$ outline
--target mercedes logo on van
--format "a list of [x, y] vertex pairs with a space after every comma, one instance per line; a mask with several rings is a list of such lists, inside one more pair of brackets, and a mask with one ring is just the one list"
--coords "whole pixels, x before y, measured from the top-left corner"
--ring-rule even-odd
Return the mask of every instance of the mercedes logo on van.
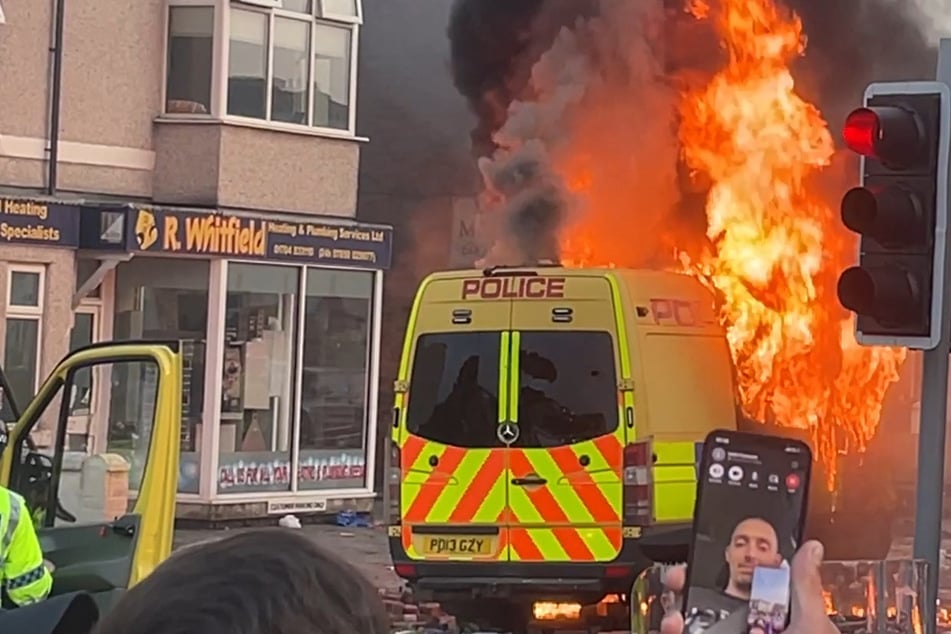
[[503, 444], [510, 445], [518, 439], [519, 435], [519, 431], [518, 426], [510, 422], [500, 424], [497, 428], [497, 436]]

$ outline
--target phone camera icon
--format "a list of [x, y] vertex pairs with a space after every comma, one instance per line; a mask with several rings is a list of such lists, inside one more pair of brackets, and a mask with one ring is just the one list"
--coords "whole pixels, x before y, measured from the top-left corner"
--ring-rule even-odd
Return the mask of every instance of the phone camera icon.
[[742, 479], [744, 474], [743, 469], [739, 466], [735, 465], [730, 468], [728, 474], [729, 479], [734, 482], [738, 482]]
[[711, 455], [714, 461], [723, 461], [726, 456], [726, 452], [722, 447], [717, 447], [712, 450]]
[[724, 473], [724, 469], [723, 465], [714, 463], [710, 466], [709, 470], [709, 474], [711, 478], [715, 479], [719, 479], [723, 477]]

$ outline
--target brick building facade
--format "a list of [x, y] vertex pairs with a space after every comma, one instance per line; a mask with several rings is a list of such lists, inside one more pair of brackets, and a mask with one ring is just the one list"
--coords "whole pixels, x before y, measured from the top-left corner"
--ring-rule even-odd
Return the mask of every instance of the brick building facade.
[[[7, 95], [0, 106], [0, 357], [16, 399], [24, 402], [68, 349], [109, 339], [175, 339], [186, 352], [179, 507], [182, 516], [261, 515], [277, 501], [313, 510], [344, 500], [372, 501], [383, 277], [392, 253], [392, 228], [356, 222], [359, 161], [368, 140], [357, 127], [357, 72], [364, 17], [359, 0], [171, 0], [68, 2], [61, 0], [2, 0], [5, 23], [0, 25], [0, 81]], [[122, 395], [125, 414], [103, 377], [95, 373], [71, 398], [68, 419], [44, 421], [47, 433], [68, 424], [64, 447], [55, 447], [52, 433], [37, 439], [53, 450], [76, 453], [125, 452], [133, 462], [146, 430], [128, 416], [130, 394]], [[9, 404], [0, 413], [11, 419]]]

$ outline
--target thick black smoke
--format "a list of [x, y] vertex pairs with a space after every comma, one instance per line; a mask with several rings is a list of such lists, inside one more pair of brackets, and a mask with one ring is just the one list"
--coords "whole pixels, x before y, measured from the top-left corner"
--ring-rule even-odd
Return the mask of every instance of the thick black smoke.
[[935, 79], [936, 42], [928, 42], [919, 26], [923, 19], [911, 0], [787, 0], [787, 4], [801, 17], [807, 38], [807, 52], [795, 69], [801, 92], [819, 106], [833, 130], [838, 129], [845, 116], [860, 100], [867, 84], [874, 81]]
[[[808, 98], [818, 105], [834, 128], [871, 81], [934, 79], [935, 47], [927, 41], [919, 26], [921, 18], [911, 0], [787, 0], [786, 4], [801, 16], [808, 39], [808, 51], [797, 67], [797, 78]], [[531, 66], [552, 43], [560, 28], [583, 16], [589, 16], [597, 12], [594, 0], [455, 0], [448, 29], [451, 47], [451, 64], [456, 87], [468, 100], [479, 122], [473, 133], [473, 148], [477, 155], [488, 155], [492, 150], [491, 134], [504, 122], [506, 108], [517, 97], [524, 96]], [[671, 15], [683, 14], [678, 0], [664, 0]]]
[[455, 0], [448, 27], [452, 72], [456, 88], [468, 101], [478, 120], [477, 126], [472, 134], [473, 151], [479, 156], [490, 155], [495, 147], [491, 137], [504, 123], [508, 106], [518, 97], [525, 97], [532, 67], [551, 46], [562, 27], [573, 24], [577, 19], [593, 15], [597, 8], [597, 0]]
[[[540, 258], [557, 258], [558, 235], [566, 220], [568, 202], [550, 165], [550, 153], [560, 134], [556, 129], [539, 130], [537, 122], [563, 111], [566, 118], [578, 104], [586, 88], [596, 81], [626, 81], [616, 68], [635, 63], [624, 42], [593, 47], [585, 38], [611, 36], [611, 22], [617, 22], [619, 3], [612, 0], [455, 0], [448, 25], [454, 83], [478, 118], [471, 140], [489, 191], [502, 192], [507, 203], [501, 209], [497, 240], [510, 242], [499, 257], [516, 264]], [[934, 78], [935, 53], [920, 29], [923, 20], [911, 0], [785, 0], [785, 4], [802, 18], [808, 49], [793, 69], [801, 93], [819, 107], [833, 131], [838, 129], [846, 113], [859, 102], [867, 82]], [[642, 51], [643, 57], [653, 57], [671, 82], [702, 78], [715, 72], [722, 54], [709, 22], [698, 22], [684, 13], [684, 0], [654, 0], [651, 4], [663, 4], [666, 23], [655, 39], [653, 30], [631, 34], [632, 49], [635, 38], [649, 38], [650, 52]], [[703, 187], [682, 178], [679, 204], [671, 221], [703, 240], [705, 221]], [[531, 104], [539, 80], [531, 75], [541, 59], [550, 102], [553, 92], [568, 96], [560, 102], [534, 108]], [[584, 60], [586, 77], [574, 71], [559, 73], [559, 65], [572, 61], [572, 54]], [[565, 34], [566, 27], [582, 39], [573, 42]], [[594, 24], [600, 9], [608, 25]], [[670, 165], [684, 177], [683, 166]], [[604, 59], [605, 53], [620, 59]], [[833, 171], [822, 178], [834, 179]]]

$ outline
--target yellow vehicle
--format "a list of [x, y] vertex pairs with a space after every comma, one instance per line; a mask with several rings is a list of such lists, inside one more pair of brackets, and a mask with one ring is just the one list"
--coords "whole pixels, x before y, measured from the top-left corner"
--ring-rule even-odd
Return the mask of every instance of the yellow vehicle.
[[410, 315], [397, 381], [389, 469], [389, 544], [394, 567], [422, 599], [435, 599], [460, 620], [495, 619], [497, 627], [522, 628], [531, 617], [533, 604], [549, 600], [592, 604], [611, 594], [628, 594], [637, 575], [652, 561], [684, 557], [694, 505], [700, 445], [709, 430], [736, 427], [737, 413], [731, 357], [725, 337], [715, 318], [712, 296], [693, 278], [671, 273], [643, 270], [539, 268], [439, 272], [423, 280]]
[[[81, 348], [63, 359], [20, 414], [1, 370], [4, 421], [17, 421], [3, 434], [0, 458], [0, 483], [23, 495], [36, 522], [45, 558], [55, 566], [53, 595], [83, 590], [94, 595], [101, 612], [109, 609], [124, 591], [146, 576], [171, 553], [178, 474], [182, 365], [177, 343], [157, 342], [112, 342]], [[123, 456], [128, 472], [119, 467], [119, 477], [128, 479], [129, 499], [124, 505], [125, 487], [119, 487], [121, 498], [113, 501], [101, 478], [105, 461], [101, 456], [86, 456], [81, 471], [63, 468], [68, 452], [67, 431], [73, 418], [91, 414], [90, 402], [95, 403], [95, 414], [103, 417], [109, 431], [102, 445], [106, 452]], [[33, 437], [50, 439], [50, 449], [39, 449]], [[110, 503], [119, 505], [113, 516]], [[77, 452], [68, 457], [85, 456], [85, 452]]]

